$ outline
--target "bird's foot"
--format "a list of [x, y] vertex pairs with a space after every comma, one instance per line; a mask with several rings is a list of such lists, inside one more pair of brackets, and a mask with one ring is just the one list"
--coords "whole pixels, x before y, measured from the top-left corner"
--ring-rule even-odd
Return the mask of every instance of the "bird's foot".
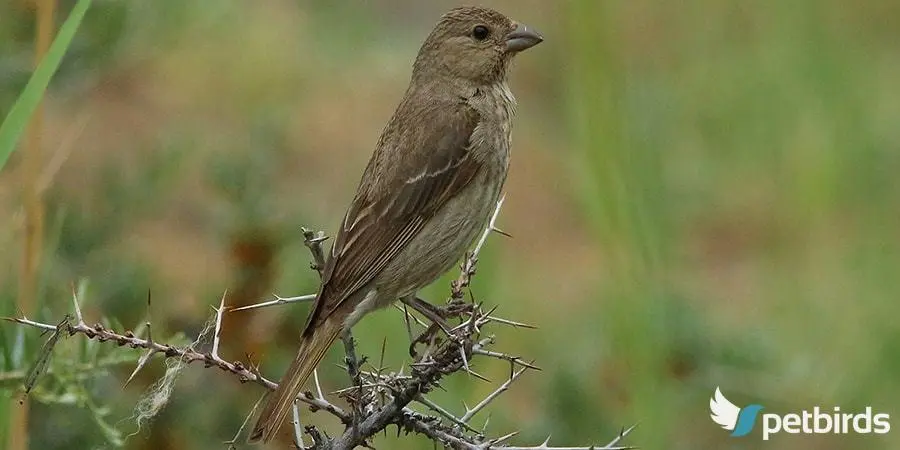
[[476, 309], [476, 304], [459, 299], [451, 299], [447, 304], [447, 305], [441, 308], [443, 317], [451, 317], [462, 318], [465, 316], [469, 315]]
[[437, 307], [426, 301], [415, 296], [409, 296], [401, 299], [403, 303], [412, 308], [430, 320], [432, 324], [438, 327], [446, 334], [450, 337], [452, 328], [446, 321], [446, 312], [443, 308]]

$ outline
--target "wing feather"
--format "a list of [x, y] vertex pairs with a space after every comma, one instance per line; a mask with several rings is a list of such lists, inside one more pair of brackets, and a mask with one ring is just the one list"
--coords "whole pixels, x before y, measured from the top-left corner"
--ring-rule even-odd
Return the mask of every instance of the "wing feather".
[[434, 105], [421, 111], [406, 109], [425, 123], [435, 126], [403, 130], [396, 117], [404, 115], [402, 104], [386, 129], [342, 223], [327, 261], [319, 296], [307, 323], [307, 330], [336, 310], [345, 300], [375, 278], [387, 265], [419, 233], [430, 218], [447, 202], [471, 182], [480, 169], [480, 164], [469, 152], [470, 139], [479, 121], [479, 115], [463, 101], [453, 107], [452, 114]]

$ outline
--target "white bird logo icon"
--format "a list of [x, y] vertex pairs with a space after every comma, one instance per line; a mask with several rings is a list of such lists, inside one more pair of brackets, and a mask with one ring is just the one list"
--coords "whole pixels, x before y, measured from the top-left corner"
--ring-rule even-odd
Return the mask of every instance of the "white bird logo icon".
[[715, 391], [714, 396], [710, 398], [709, 406], [711, 412], [710, 416], [712, 420], [726, 430], [734, 430], [736, 424], [739, 416], [740, 408], [725, 398], [718, 386]]

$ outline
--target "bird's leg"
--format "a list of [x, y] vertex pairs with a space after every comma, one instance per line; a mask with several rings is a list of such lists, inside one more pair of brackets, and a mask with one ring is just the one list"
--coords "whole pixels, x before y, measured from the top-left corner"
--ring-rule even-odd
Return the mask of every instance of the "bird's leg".
[[427, 318], [450, 337], [452, 328], [447, 323], [444, 317], [445, 311], [420, 298], [415, 295], [411, 295], [406, 297], [401, 298], [401, 302], [414, 309]]
[[444, 311], [426, 301], [419, 298], [415, 294], [400, 298], [401, 302], [415, 310], [430, 320], [432, 323], [428, 328], [417, 337], [411, 340], [409, 351], [410, 356], [414, 358], [418, 356], [415, 347], [420, 343], [430, 345], [435, 333], [440, 329], [448, 336], [452, 336], [451, 332], [451, 328], [444, 318]]

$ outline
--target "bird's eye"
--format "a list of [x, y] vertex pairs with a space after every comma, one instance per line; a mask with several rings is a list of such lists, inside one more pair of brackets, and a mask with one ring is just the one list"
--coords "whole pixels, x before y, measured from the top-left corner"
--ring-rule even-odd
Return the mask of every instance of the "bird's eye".
[[487, 38], [489, 34], [489, 30], [486, 26], [478, 25], [474, 27], [472, 32], [472, 36], [477, 40], [481, 41]]

